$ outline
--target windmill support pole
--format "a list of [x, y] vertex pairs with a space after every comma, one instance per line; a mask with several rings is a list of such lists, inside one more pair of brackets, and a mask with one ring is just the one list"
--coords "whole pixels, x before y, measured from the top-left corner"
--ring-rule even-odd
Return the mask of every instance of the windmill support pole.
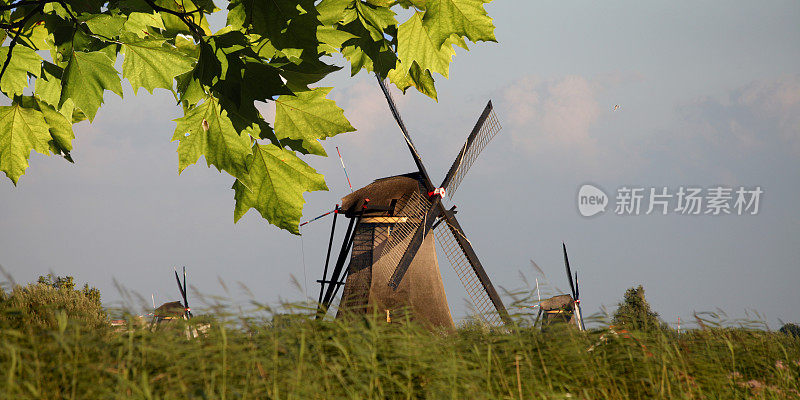
[[337, 281], [338, 273], [343, 263], [343, 260], [346, 256], [347, 245], [351, 234], [352, 233], [355, 220], [351, 218], [345, 233], [339, 255], [337, 258], [337, 262], [332, 272], [330, 281], [325, 289], [325, 293], [318, 306], [317, 315], [317, 319], [323, 317], [326, 312], [329, 305], [330, 304], [328, 300], [330, 294], [332, 294], [332, 285]]
[[[342, 248], [338, 257], [336, 265], [331, 275], [331, 282], [338, 282], [348, 254], [351, 246], [352, 246], [355, 234], [359, 226], [364, 211], [362, 210], [355, 218], [351, 219], [348, 225], [348, 230], [344, 239]], [[339, 285], [335, 284], [329, 284], [322, 302], [318, 308], [317, 317], [318, 319], [324, 317], [335, 295], [336, 290]], [[366, 203], [363, 208], [366, 209]]]
[[324, 282], [327, 278], [327, 275], [330, 258], [332, 247], [335, 231], [336, 222], [338, 214], [338, 204], [334, 213], [333, 220], [329, 242], [323, 274], [322, 281], [320, 284], [320, 288], [318, 300], [318, 304], [322, 302], [323, 293], [325, 286]]
[[585, 329], [583, 324], [582, 315], [579, 303], [575, 302], [574, 305], [574, 310], [576, 318], [576, 325], [579, 330], [582, 331]]
[[[339, 287], [344, 285], [339, 283], [340, 279], [343, 280], [349, 275], [349, 268], [345, 268], [343, 264], [339, 271], [340, 273], [335, 280], [337, 282], [333, 287], [333, 291], [327, 301], [326, 306], [326, 311], [338, 293]], [[349, 254], [353, 244], [357, 229], [359, 228], [361, 220], [361, 216], [358, 216], [352, 233], [350, 236], [345, 255]]]

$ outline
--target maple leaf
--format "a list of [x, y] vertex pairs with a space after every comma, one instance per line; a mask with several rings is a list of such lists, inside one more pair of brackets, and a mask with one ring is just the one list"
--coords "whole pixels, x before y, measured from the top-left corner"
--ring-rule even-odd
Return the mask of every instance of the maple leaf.
[[248, 157], [248, 174], [235, 181], [233, 185], [235, 202], [234, 221], [236, 222], [252, 208], [256, 209], [271, 224], [299, 235], [299, 221], [302, 216], [302, 208], [305, 201], [302, 194], [309, 191], [328, 190], [323, 177], [292, 152], [271, 144], [263, 145], [257, 144], [253, 147], [252, 155]]
[[483, 0], [429, 0], [426, 4], [426, 10], [422, 22], [427, 29], [434, 46], [440, 46], [453, 34], [468, 38], [471, 42], [484, 41], [496, 41], [493, 22], [484, 8], [484, 4], [490, 2]]
[[163, 88], [169, 90], [173, 89], [173, 81], [175, 77], [191, 70], [194, 60], [188, 56], [165, 44], [165, 40], [153, 39], [136, 39], [126, 42], [122, 45], [125, 56], [123, 64], [123, 77], [127, 78], [136, 94], [139, 87], [143, 87], [151, 94], [155, 88]]
[[246, 158], [250, 153], [250, 139], [248, 135], [241, 135], [235, 129], [230, 119], [220, 105], [219, 101], [213, 97], [207, 99], [201, 104], [185, 113], [184, 117], [177, 119], [177, 125], [172, 140], [178, 140], [179, 173], [189, 166], [197, 162], [200, 156], [204, 156], [208, 166], [214, 165], [218, 170], [227, 172], [237, 178], [243, 176], [247, 173]]
[[[38, 77], [42, 60], [33, 49], [22, 46], [16, 46], [14, 50], [10, 61], [0, 81], [0, 87], [5, 94], [12, 98], [22, 94], [24, 89], [28, 87], [28, 73]], [[0, 47], [0, 65], [3, 65], [8, 57], [9, 47]]]
[[413, 86], [420, 92], [438, 101], [437, 94], [434, 83], [434, 80], [429, 70], [422, 70], [416, 62], [412, 62], [411, 68], [406, 68], [400, 63], [395, 69], [391, 70], [387, 76], [390, 80], [394, 84], [405, 93], [408, 88]]
[[113, 61], [103, 52], [99, 51], [90, 52], [74, 51], [71, 56], [62, 76], [62, 87], [59, 108], [68, 99], [72, 99], [77, 107], [81, 109], [92, 122], [99, 108], [103, 102], [103, 96], [104, 90], [110, 90], [122, 97], [123, 93], [119, 76], [113, 65]]
[[337, 106], [334, 101], [325, 98], [332, 88], [316, 88], [308, 91], [297, 92], [293, 95], [281, 95], [276, 101], [275, 132], [279, 140], [285, 138], [302, 141], [302, 147], [312, 154], [326, 155], [324, 149], [318, 141], [341, 133], [356, 131], [344, 116], [342, 109]]
[[49, 141], [52, 139], [43, 112], [30, 108], [25, 108], [16, 103], [12, 105], [0, 107], [0, 168], [15, 185], [28, 166], [28, 160], [32, 149], [42, 154], [48, 155], [50, 151]]
[[398, 27], [398, 53], [402, 64], [407, 65], [411, 68], [412, 62], [416, 62], [423, 70], [429, 70], [438, 73], [448, 78], [449, 64], [455, 53], [450, 46], [443, 46], [431, 37], [431, 33], [425, 26], [422, 21], [423, 14], [419, 12], [415, 12], [411, 18]]

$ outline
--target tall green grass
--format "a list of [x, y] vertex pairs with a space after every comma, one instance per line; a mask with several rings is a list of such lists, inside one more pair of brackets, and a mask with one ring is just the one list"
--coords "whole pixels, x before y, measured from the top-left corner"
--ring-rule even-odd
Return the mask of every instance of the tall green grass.
[[[552, 327], [544, 332], [526, 326], [508, 331], [485, 331], [476, 326], [463, 327], [454, 334], [432, 333], [412, 324], [376, 322], [382, 318], [354, 321], [316, 322], [300, 309], [278, 318], [265, 311], [231, 316], [218, 309], [213, 315], [150, 329], [143, 325], [116, 332], [110, 328], [87, 328], [59, 313], [57, 328], [50, 330], [32, 327], [0, 327], [0, 398], [7, 399], [485, 399], [673, 399], [800, 398], [800, 339], [762, 329], [711, 327], [678, 334], [673, 331], [611, 333], [607, 328], [583, 333], [569, 327]], [[208, 330], [197, 338], [187, 339], [186, 328], [208, 323]]]

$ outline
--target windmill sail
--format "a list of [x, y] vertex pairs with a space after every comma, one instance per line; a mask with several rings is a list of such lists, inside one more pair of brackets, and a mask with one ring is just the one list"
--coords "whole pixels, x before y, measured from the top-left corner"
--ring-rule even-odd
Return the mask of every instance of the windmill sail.
[[[479, 262], [474, 265], [457, 239], [461, 231], [446, 221], [434, 228], [434, 233], [437, 243], [444, 252], [450, 264], [460, 279], [479, 315], [488, 325], [499, 326], [508, 316], [501, 302], [498, 306], [493, 300], [493, 295], [499, 302], [499, 297], [490, 281], [482, 279], [481, 275], [486, 276]], [[489, 293], [494, 293], [491, 297]], [[480, 275], [477, 271], [481, 271]]]
[[431, 180], [422, 162], [421, 157], [417, 151], [400, 115], [399, 112], [386, 84], [381, 78], [376, 75], [380, 87], [389, 105], [392, 114], [399, 126], [416, 165], [420, 173], [423, 177], [423, 184], [425, 184], [428, 191], [432, 191], [434, 188]]
[[465, 175], [479, 155], [486, 146], [496, 135], [500, 131], [501, 127], [493, 109], [491, 101], [489, 101], [463, 146], [447, 174], [443, 182], [442, 187], [446, 188], [446, 193], [452, 198]]
[[[417, 192], [411, 192], [406, 194], [398, 201], [397, 208], [399, 210], [395, 217], [404, 218], [397, 223], [393, 225], [386, 241], [381, 244], [378, 253], [381, 258], [386, 258], [390, 261], [389, 265], [399, 266], [402, 262], [403, 257], [409, 253], [409, 248], [420, 230], [424, 227], [424, 223], [429, 207], [429, 201]], [[398, 273], [395, 268], [390, 281], [390, 286]], [[397, 248], [402, 248], [402, 251], [396, 251]]]

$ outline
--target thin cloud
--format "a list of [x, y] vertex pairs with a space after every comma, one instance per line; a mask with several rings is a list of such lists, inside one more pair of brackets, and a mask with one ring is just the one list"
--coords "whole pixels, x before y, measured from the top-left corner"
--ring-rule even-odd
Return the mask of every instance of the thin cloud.
[[515, 142], [526, 147], [554, 146], [558, 147], [567, 146], [572, 148], [576, 146], [584, 148], [594, 146], [597, 142], [590, 134], [590, 129], [600, 116], [600, 107], [596, 98], [597, 87], [584, 77], [578, 76], [569, 76], [545, 80], [529, 76], [512, 83], [504, 92], [503, 97], [507, 113], [514, 127], [512, 135]]
[[796, 154], [800, 154], [800, 75], [791, 75], [769, 80], [755, 81], [731, 91], [726, 98], [705, 97], [696, 99], [679, 107], [678, 111], [684, 122], [688, 124], [688, 132], [701, 135], [709, 143], [742, 153], [774, 148], [787, 149]]

